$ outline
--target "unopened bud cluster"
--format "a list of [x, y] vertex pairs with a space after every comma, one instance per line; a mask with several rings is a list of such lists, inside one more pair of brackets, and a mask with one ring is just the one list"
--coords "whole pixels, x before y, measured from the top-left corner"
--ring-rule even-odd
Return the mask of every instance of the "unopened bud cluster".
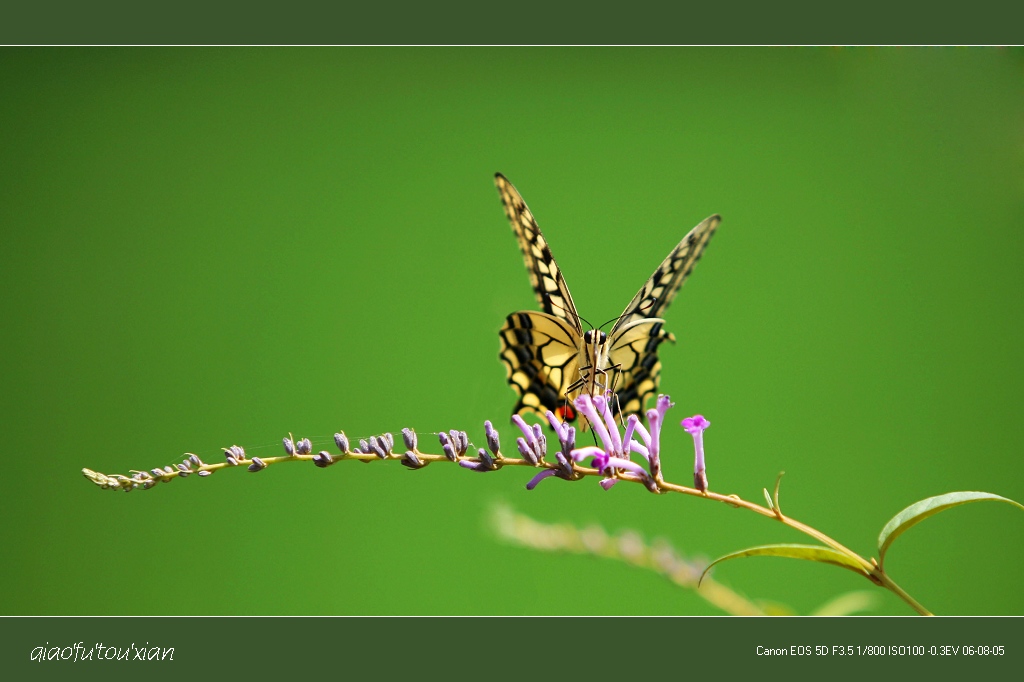
[[[518, 414], [511, 418], [522, 434], [515, 442], [520, 458], [506, 458], [500, 451], [500, 434], [489, 420], [484, 423], [485, 447], [473, 447], [465, 431], [453, 430], [436, 434], [441, 450], [440, 455], [420, 451], [417, 433], [411, 428], [401, 429], [404, 451], [396, 452], [394, 435], [389, 432], [357, 439], [355, 448], [344, 432], [334, 433], [333, 441], [340, 455], [321, 450], [314, 455], [310, 438], [295, 439], [290, 435], [282, 440], [283, 456], [248, 456], [244, 448], [236, 445], [223, 449], [225, 462], [207, 465], [196, 454], [187, 454], [183, 462], [145, 471], [133, 471], [130, 476], [104, 474], [83, 468], [83, 474], [102, 488], [129, 491], [139, 488], [148, 489], [159, 483], [196, 474], [206, 478], [219, 469], [244, 465], [249, 472], [257, 473], [284, 461], [311, 461], [317, 468], [327, 468], [341, 460], [356, 459], [365, 462], [395, 459], [410, 470], [420, 469], [436, 461], [448, 461], [475, 472], [491, 472], [508, 465], [536, 467], [541, 470], [526, 486], [529, 491], [550, 476], [576, 481], [586, 476], [601, 476], [601, 486], [607, 490], [620, 480], [639, 482], [653, 492], [661, 492], [660, 435], [666, 412], [672, 405], [667, 396], [659, 396], [656, 408], [647, 411], [649, 431], [634, 414], [627, 419], [622, 433], [611, 408], [612, 396], [592, 396], [583, 394], [574, 401], [575, 407], [588, 421], [601, 442], [600, 446], [576, 447], [576, 429], [561, 421], [551, 412], [547, 412], [547, 420], [557, 438], [559, 450], [549, 457], [547, 436], [540, 424], [528, 425]], [[694, 436], [696, 449], [695, 479], [697, 490], [707, 491], [702, 435], [709, 422], [699, 415], [683, 421], [683, 426]], [[639, 454], [644, 464], [632, 461], [631, 454]], [[591, 458], [591, 468], [581, 466], [585, 458]]]

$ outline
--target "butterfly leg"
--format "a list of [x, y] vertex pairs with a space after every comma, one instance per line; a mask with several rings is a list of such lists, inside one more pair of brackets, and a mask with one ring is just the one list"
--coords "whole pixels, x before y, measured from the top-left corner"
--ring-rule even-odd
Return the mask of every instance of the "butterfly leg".
[[[592, 379], [590, 372], [592, 366], [588, 365], [579, 368], [580, 378], [566, 389], [566, 394], [568, 395], [583, 388], [585, 386], [591, 385]], [[593, 396], [592, 391], [590, 396]]]
[[612, 372], [613, 376], [610, 389], [614, 402], [613, 411], [618, 415], [620, 427], [625, 427], [625, 421], [622, 414], [621, 405], [616, 388], [622, 373], [621, 370], [622, 366], [620, 362], [609, 367], [605, 372]]

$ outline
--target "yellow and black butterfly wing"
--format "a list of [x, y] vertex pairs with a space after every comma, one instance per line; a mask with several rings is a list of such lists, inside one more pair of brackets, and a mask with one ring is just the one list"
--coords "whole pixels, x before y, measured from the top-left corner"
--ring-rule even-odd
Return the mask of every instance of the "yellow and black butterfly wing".
[[533, 288], [543, 311], [548, 314], [566, 320], [576, 333], [577, 338], [582, 335], [582, 326], [571, 296], [555, 259], [531, 212], [514, 186], [501, 173], [496, 173], [495, 180], [505, 211], [520, 246]]
[[674, 337], [663, 329], [662, 315], [697, 263], [720, 222], [719, 215], [712, 215], [689, 232], [664, 260], [628, 305], [609, 335], [609, 365], [616, 370], [615, 389], [619, 407], [623, 415], [643, 412], [650, 396], [657, 394], [661, 363], [657, 353], [658, 346], [666, 340], [674, 342]]
[[570, 409], [567, 413], [566, 391], [579, 375], [578, 357], [579, 335], [566, 320], [546, 313], [522, 311], [508, 315], [500, 333], [501, 344], [500, 357], [506, 369], [508, 382], [520, 397], [512, 413], [533, 412], [543, 417], [548, 410], [571, 420], [573, 413]]
[[691, 230], [662, 262], [625, 309], [613, 328], [610, 335], [638, 320], [648, 318], [661, 318], [665, 310], [692, 271], [718, 226], [720, 222], [720, 216], [712, 215]]
[[625, 416], [636, 413], [643, 413], [648, 398], [657, 392], [661, 368], [661, 362], [657, 354], [657, 348], [664, 341], [675, 341], [675, 337], [663, 329], [663, 319], [639, 319], [609, 338], [609, 363], [613, 370], [609, 373], [613, 378], [611, 386], [615, 391], [618, 409]]

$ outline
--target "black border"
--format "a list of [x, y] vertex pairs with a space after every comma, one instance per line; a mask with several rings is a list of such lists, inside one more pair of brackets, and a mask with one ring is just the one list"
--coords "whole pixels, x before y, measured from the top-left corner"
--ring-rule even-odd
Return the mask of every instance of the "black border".
[[[389, 677], [430, 673], [478, 677], [500, 672], [549, 675], [563, 673], [579, 678], [668, 675], [674, 678], [699, 675], [801, 671], [817, 673], [847, 672], [890, 679], [902, 673], [942, 673], [944, 679], [969, 675], [977, 677], [1021, 669], [1024, 619], [1013, 617], [920, 618], [916, 617], [800, 618], [674, 617], [654, 618], [427, 617], [423, 618], [289, 617], [0, 617], [0, 662], [17, 679], [145, 676], [149, 679], [177, 679], [192, 673], [206, 680], [220, 673], [247, 680], [322, 673], [334, 679], [365, 673]], [[174, 647], [173, 661], [31, 661], [32, 651], [41, 646], [69, 646], [79, 642], [85, 651], [98, 642], [123, 647], [129, 644]], [[906, 655], [886, 647], [924, 647], [925, 655]], [[1002, 653], [967, 653], [965, 647], [1005, 647]], [[758, 655], [758, 646], [787, 651], [785, 656]], [[861, 647], [861, 654], [839, 656], [834, 647]], [[814, 653], [816, 647], [827, 647], [828, 654]]]
[[827, 45], [838, 44], [1021, 44], [1024, 6], [981, 0], [957, 11], [931, 3], [870, 2], [845, 5], [810, 1], [675, 3], [641, 1], [625, 4], [571, 3], [530, 0], [494, 3], [393, 1], [362, 5], [296, 0], [292, 2], [227, 2], [220, 0], [140, 3], [133, 0], [39, 0], [33, 3], [9, 3], [0, 14], [0, 45], [51, 44], [148, 45], [243, 44], [414, 44], [503, 45], [658, 44], [803, 44]]

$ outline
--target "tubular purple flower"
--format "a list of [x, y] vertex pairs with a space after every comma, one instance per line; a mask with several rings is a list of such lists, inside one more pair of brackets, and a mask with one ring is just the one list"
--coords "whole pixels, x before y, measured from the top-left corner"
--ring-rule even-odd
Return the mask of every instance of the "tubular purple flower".
[[651, 441], [651, 437], [649, 432], [639, 420], [639, 417], [635, 428], [635, 432], [639, 434], [644, 442], [645, 445], [649, 447]]
[[537, 449], [536, 437], [533, 429], [524, 421], [520, 415], [517, 414], [512, 416], [512, 421], [522, 432], [526, 441], [530, 446], [532, 450], [536, 451]]
[[641, 479], [648, 477], [648, 473], [641, 465], [626, 459], [612, 457], [607, 460], [606, 470], [608, 467], [636, 473]]
[[622, 440], [624, 444], [628, 446], [632, 438], [637, 425], [639, 423], [639, 419], [635, 414], [628, 416], [625, 429]]
[[640, 454], [644, 459], [649, 461], [649, 453], [648, 448], [640, 443], [639, 444], [634, 438], [629, 444], [631, 451]]
[[548, 410], [545, 415], [552, 429], [556, 434], [560, 441], [564, 439], [567, 433], [568, 424], [559, 421], [556, 415], [552, 411]]
[[569, 453], [575, 448], [576, 438], [576, 431], [575, 427], [569, 426], [567, 432], [564, 442], [560, 442], [563, 453]]
[[499, 452], [500, 446], [499, 434], [494, 428], [491, 422], [488, 420], [484, 423], [485, 429], [485, 435], [488, 446], [493, 454], [497, 456]]
[[609, 435], [603, 419], [598, 413], [593, 399], [587, 394], [585, 393], [576, 398], [574, 405], [579, 412], [585, 416], [591, 425], [598, 437], [604, 445], [606, 450], [612, 449]]
[[460, 457], [465, 455], [468, 448], [468, 437], [465, 432], [456, 430], [450, 430], [449, 433], [456, 451]]
[[530, 447], [525, 438], [519, 437], [516, 441], [517, 447], [523, 458], [531, 463], [535, 466], [538, 462], [537, 458], [533, 451]]
[[609, 451], [613, 453], [617, 456], [621, 456], [623, 453], [621, 437], [612, 411], [610, 405], [610, 399], [604, 396], [599, 395], [593, 397], [593, 401], [596, 408], [600, 415], [604, 418], [609, 438]]
[[[650, 473], [655, 479], [660, 478], [661, 473], [660, 468], [660, 432], [663, 424], [664, 416], [664, 410], [658, 409], [651, 409], [646, 412], [650, 426], [650, 441], [648, 444]], [[666, 396], [661, 396], [658, 402], [660, 407], [662, 402], [661, 398]]]
[[495, 470], [498, 468], [496, 465], [494, 460], [486, 450], [482, 448], [478, 448], [478, 457], [482, 464], [486, 465], [487, 470]]
[[528, 490], [532, 490], [544, 479], [557, 474], [556, 469], [545, 469], [536, 475], [527, 483], [526, 488]]
[[606, 491], [610, 489], [619, 481], [615, 478], [605, 478], [600, 481], [599, 484]]
[[599, 471], [605, 473], [611, 473], [611, 470], [618, 469], [635, 473], [642, 477], [647, 477], [647, 472], [641, 465], [626, 459], [612, 456], [607, 452], [595, 446], [590, 446], [574, 451], [572, 454], [574, 460], [579, 461], [587, 457], [593, 457], [592, 466]]
[[674, 403], [672, 403], [669, 396], [663, 394], [658, 397], [655, 408], [658, 412], [661, 418], [661, 422], [663, 425], [665, 415], [668, 409], [674, 407]]
[[452, 462], [458, 461], [458, 457], [448, 433], [442, 432], [438, 432], [438, 438], [443, 450], [445, 457]]
[[546, 417], [548, 421], [558, 438], [562, 453], [570, 453], [575, 447], [575, 428], [570, 426], [564, 422], [560, 422], [553, 412], [547, 410]]
[[535, 440], [537, 444], [537, 448], [536, 452], [539, 460], [543, 460], [546, 456], [547, 452], [547, 442], [546, 437], [540, 424], [534, 424], [533, 427]]
[[702, 492], [706, 492], [708, 488], [708, 480], [707, 482], [703, 444], [703, 431], [710, 426], [710, 422], [701, 415], [695, 415], [694, 417], [683, 419], [681, 424], [686, 431], [693, 437], [695, 450], [694, 481], [694, 487]]
[[369, 446], [372, 452], [378, 457], [382, 459], [387, 459], [388, 455], [383, 446], [385, 442], [374, 435], [369, 438]]
[[403, 428], [402, 430], [403, 440], [407, 450], [414, 451], [417, 449], [417, 436], [414, 430], [409, 428]]
[[[634, 434], [638, 429], [642, 430], [641, 436], [646, 435], [646, 431], [640, 422], [639, 417], [634, 414], [628, 417], [624, 434], [623, 439], [624, 448], [628, 448], [631, 452], [636, 452], [649, 461], [650, 458], [648, 448], [634, 440]], [[649, 443], [649, 434], [646, 439]]]
[[574, 473], [573, 465], [567, 456], [560, 452], [557, 452], [555, 456], [559, 466], [560, 471], [559, 476], [564, 478], [567, 480], [571, 480]]
[[580, 462], [587, 457], [594, 457], [607, 454], [604, 449], [598, 446], [585, 446], [585, 447], [573, 450], [571, 453], [572, 460], [576, 462]]
[[410, 450], [406, 452], [399, 462], [410, 469], [416, 469], [421, 468], [426, 465], [417, 457], [415, 453]]

